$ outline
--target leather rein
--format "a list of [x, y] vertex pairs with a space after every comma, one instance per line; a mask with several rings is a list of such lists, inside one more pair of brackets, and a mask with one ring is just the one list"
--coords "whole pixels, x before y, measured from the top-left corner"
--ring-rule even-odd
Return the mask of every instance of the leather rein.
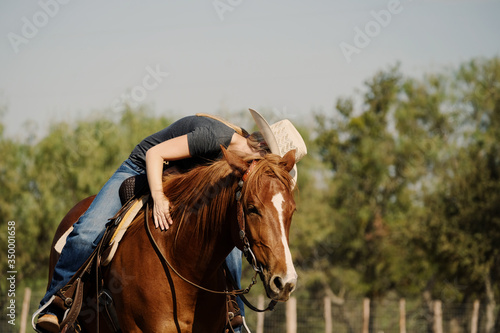
[[[249, 174], [254, 168], [257, 163], [254, 159], [248, 169], [238, 183], [238, 189], [236, 193], [237, 209], [237, 219], [239, 227], [239, 237], [243, 244], [243, 253], [254, 270], [255, 272], [250, 284], [247, 288], [241, 289], [218, 291], [205, 288], [189, 280], [180, 274], [171, 264], [160, 249], [152, 234], [149, 224], [149, 200], [146, 204], [145, 223], [147, 232], [155, 251], [161, 255], [161, 258], [174, 273], [185, 282], [195, 287], [204, 291], [216, 294], [223, 294], [227, 296], [234, 296], [238, 295], [245, 304], [252, 310], [258, 312], [273, 311], [276, 304], [278, 302], [273, 299], [265, 309], [259, 309], [255, 307], [244, 297], [257, 282], [256, 280], [257, 274], [260, 274], [262, 279], [263, 273], [262, 266], [258, 263], [252, 250], [251, 249], [250, 244], [245, 232], [245, 219], [243, 207], [241, 200], [241, 190]], [[238, 286], [237, 285], [230, 273], [228, 275], [234, 287]]]

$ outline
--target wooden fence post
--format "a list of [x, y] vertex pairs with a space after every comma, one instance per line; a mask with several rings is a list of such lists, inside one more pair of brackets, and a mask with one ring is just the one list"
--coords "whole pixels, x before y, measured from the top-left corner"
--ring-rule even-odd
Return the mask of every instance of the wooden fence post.
[[406, 333], [406, 302], [404, 298], [401, 298], [399, 304], [400, 319], [399, 320], [400, 329], [400, 333]]
[[28, 286], [25, 290], [23, 301], [22, 308], [20, 323], [20, 333], [25, 333], [26, 331], [26, 324], [28, 317], [30, 303], [31, 295], [31, 290]]
[[473, 304], [473, 309], [471, 321], [471, 328], [470, 332], [473, 333], [477, 333], [478, 329], [479, 310], [480, 306], [480, 302], [479, 300], [475, 300]]
[[363, 325], [362, 332], [365, 333], [369, 333], [369, 329], [370, 313], [370, 299], [368, 298], [364, 298], [363, 301]]
[[[258, 312], [257, 315], [257, 322], [256, 333], [264, 333], [264, 317], [265, 313], [263, 312]], [[263, 295], [259, 295], [258, 298], [258, 306], [256, 306], [260, 309], [263, 309], [265, 306], [265, 299]]]
[[290, 297], [288, 301], [286, 303], [286, 332], [289, 333], [297, 333], [297, 319], [296, 302], [296, 298], [294, 297]]
[[435, 300], [433, 305], [434, 311], [434, 315], [433, 332], [436, 333], [443, 333], [442, 316], [442, 302], [439, 300]]
[[329, 296], [325, 296], [324, 299], [324, 309], [325, 329], [325, 333], [331, 333], [333, 332], [331, 310], [331, 300]]

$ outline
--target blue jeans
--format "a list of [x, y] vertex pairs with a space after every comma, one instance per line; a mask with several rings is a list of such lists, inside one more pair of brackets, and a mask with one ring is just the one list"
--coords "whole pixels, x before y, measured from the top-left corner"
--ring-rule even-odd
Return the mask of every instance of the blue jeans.
[[[240, 279], [241, 281], [242, 261], [242, 251], [235, 247], [232, 251], [226, 258], [226, 263], [230, 272], [234, 279], [237, 284], [237, 288], [241, 290], [241, 284]], [[242, 316], [244, 316], [244, 304], [238, 295], [236, 298]]]
[[145, 174], [145, 170], [135, 165], [134, 163], [127, 159], [116, 171], [106, 183], [99, 192], [88, 209], [73, 226], [74, 228], [68, 236], [60, 257], [55, 267], [52, 280], [48, 289], [39, 305], [44, 305], [56, 292], [67, 284], [71, 278], [92, 253], [105, 231], [107, 222], [111, 218], [119, 211], [122, 206], [119, 196], [119, 189], [123, 181], [129, 177], [138, 175]]

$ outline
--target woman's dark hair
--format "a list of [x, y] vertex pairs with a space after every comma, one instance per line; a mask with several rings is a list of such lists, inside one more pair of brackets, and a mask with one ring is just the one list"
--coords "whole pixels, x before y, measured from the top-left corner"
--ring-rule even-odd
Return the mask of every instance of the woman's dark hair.
[[251, 147], [260, 153], [262, 151], [266, 153], [270, 153], [269, 147], [265, 141], [264, 137], [262, 136], [261, 132], [257, 131], [250, 134], [244, 129], [231, 123], [220, 117], [208, 114], [202, 113], [197, 113], [196, 116], [201, 116], [209, 118], [214, 119], [221, 122], [227, 126], [233, 129], [238, 134], [246, 138], [249, 145]]

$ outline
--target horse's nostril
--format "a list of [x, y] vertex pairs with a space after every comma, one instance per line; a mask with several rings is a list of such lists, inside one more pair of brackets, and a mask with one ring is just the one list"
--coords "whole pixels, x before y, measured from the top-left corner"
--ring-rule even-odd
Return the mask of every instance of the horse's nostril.
[[281, 277], [277, 276], [278, 277], [275, 277], [273, 281], [275, 285], [278, 289], [278, 290], [282, 290], [283, 288], [283, 282]]

